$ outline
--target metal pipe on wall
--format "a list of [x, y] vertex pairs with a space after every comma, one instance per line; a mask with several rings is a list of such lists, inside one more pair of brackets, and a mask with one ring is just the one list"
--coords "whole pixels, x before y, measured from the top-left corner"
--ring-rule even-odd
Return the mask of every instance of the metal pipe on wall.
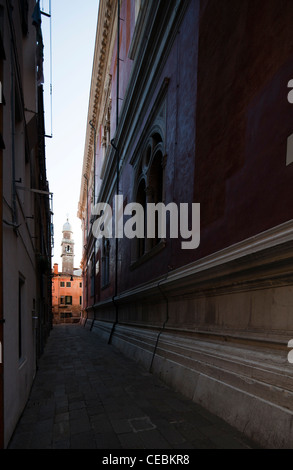
[[[89, 124], [91, 127], [94, 133], [94, 179], [93, 198], [93, 202], [95, 206], [96, 202], [96, 129], [92, 121], [90, 121]], [[93, 319], [90, 330], [93, 328], [95, 320], [95, 313], [96, 293], [96, 244], [94, 239], [94, 264], [95, 265], [91, 268], [94, 270], [93, 274], [93, 278], [94, 286], [93, 284], [94, 290], [94, 295], [93, 308], [94, 314]], [[94, 238], [93, 231], [92, 232], [92, 237]]]
[[15, 180], [16, 182], [15, 169], [15, 89], [14, 66], [13, 43], [11, 39], [11, 98], [11, 104], [10, 102], [11, 108], [11, 131], [12, 137], [11, 141], [12, 149], [12, 162], [11, 160], [12, 166], [12, 212], [13, 224], [17, 226], [17, 222], [16, 195], [16, 185]]
[[86, 312], [87, 312], [85, 321], [84, 326], [85, 328], [88, 318], [88, 179], [86, 175], [84, 173], [84, 177], [86, 181], [87, 187], [87, 213], [86, 218], [87, 216], [86, 229], [86, 237], [87, 243], [84, 248], [86, 248], [86, 280], [84, 275], [84, 284], [83, 291], [86, 295]]
[[[120, 0], [117, 0], [118, 5], [117, 18], [117, 71], [116, 94], [116, 135], [118, 134], [119, 116], [119, 101], [120, 79], [120, 17]], [[115, 242], [116, 245], [115, 250], [115, 292], [112, 300], [114, 304], [115, 308], [115, 321], [112, 327], [108, 343], [109, 344], [111, 343], [113, 334], [116, 326], [118, 322], [118, 316], [119, 312], [117, 303], [115, 300], [117, 296], [118, 292], [118, 254], [119, 244], [118, 237], [116, 237]], [[120, 156], [120, 152], [118, 147], [114, 145], [114, 141], [112, 139], [111, 144], [114, 149], [116, 153], [116, 195], [119, 196], [119, 172]], [[114, 209], [117, 211], [117, 208]]]

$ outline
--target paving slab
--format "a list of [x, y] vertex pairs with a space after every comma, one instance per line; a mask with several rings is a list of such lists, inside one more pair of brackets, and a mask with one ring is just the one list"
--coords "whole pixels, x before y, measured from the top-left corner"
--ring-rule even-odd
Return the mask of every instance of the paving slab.
[[42, 356], [28, 402], [10, 443], [8, 449], [100, 449], [104, 450], [157, 449], [169, 451], [173, 449], [218, 449], [258, 449], [257, 445], [246, 438], [240, 432], [169, 387], [130, 358], [125, 357], [116, 349], [107, 343], [96, 334], [77, 324], [72, 325], [58, 325], [53, 328]]

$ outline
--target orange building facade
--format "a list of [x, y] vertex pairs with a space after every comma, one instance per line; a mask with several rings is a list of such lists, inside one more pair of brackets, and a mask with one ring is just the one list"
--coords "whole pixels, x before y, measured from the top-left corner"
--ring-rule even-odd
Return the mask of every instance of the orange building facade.
[[67, 323], [75, 323], [80, 321], [80, 318], [82, 306], [82, 277], [72, 274], [72, 275], [58, 271], [58, 264], [54, 264], [54, 267], [52, 279], [52, 300], [53, 322], [54, 324]]

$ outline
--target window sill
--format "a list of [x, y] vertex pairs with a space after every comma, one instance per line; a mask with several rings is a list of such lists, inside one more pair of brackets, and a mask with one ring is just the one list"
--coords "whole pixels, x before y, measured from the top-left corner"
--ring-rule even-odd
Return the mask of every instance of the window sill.
[[134, 270], [135, 269], [150, 259], [155, 256], [165, 248], [166, 244], [166, 240], [164, 239], [162, 239], [158, 244], [149, 251], [135, 261], [130, 265], [130, 270]]

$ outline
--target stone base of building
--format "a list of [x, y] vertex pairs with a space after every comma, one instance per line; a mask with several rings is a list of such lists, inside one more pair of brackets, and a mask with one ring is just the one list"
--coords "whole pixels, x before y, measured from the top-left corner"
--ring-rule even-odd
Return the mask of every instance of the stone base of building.
[[[167, 384], [187, 397], [219, 416], [265, 448], [288, 449], [293, 447], [293, 378], [292, 369], [287, 363], [285, 349], [272, 349], [270, 344], [261, 346], [234, 341], [228, 338], [210, 338], [179, 332], [152, 330], [117, 324], [114, 328], [111, 343], [124, 354], [143, 365], [146, 369], [157, 375]], [[108, 342], [113, 327], [112, 323], [88, 320], [85, 326]]]
[[83, 317], [84, 325], [158, 376], [166, 383], [192, 400], [219, 416], [265, 448], [293, 448], [293, 366], [288, 360], [288, 342], [293, 336], [293, 258], [291, 237], [293, 227], [289, 226], [230, 248], [211, 257], [170, 273], [168, 277], [136, 288], [117, 297], [114, 305], [111, 299], [93, 307], [86, 312], [87, 320]]

